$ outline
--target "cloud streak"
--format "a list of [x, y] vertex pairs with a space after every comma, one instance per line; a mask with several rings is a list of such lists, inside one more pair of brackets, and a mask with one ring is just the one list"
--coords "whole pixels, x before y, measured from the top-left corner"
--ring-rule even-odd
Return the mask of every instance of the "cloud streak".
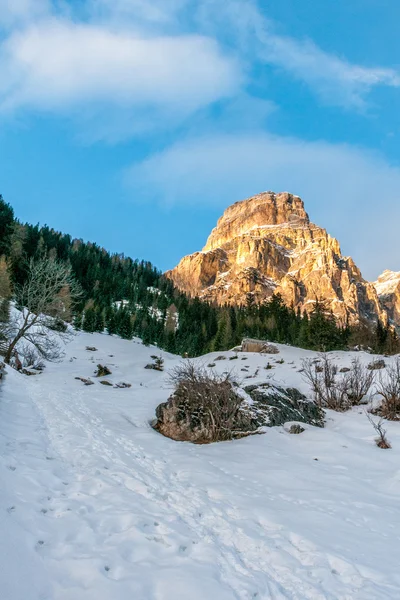
[[366, 106], [366, 97], [373, 87], [379, 86], [400, 87], [400, 74], [393, 69], [383, 68], [365, 67], [353, 64], [334, 55], [324, 52], [311, 41], [299, 41], [289, 37], [262, 34], [261, 39], [264, 47], [262, 53], [266, 62], [284, 69], [300, 80], [305, 82], [321, 96], [325, 103], [332, 105], [340, 105], [345, 107], [361, 109]]
[[249, 61], [263, 63], [282, 70], [294, 78], [305, 83], [325, 104], [351, 109], [362, 110], [366, 108], [368, 95], [373, 88], [379, 86], [400, 87], [400, 72], [391, 68], [359, 65], [322, 49], [311, 40], [291, 37], [277, 33], [277, 25], [260, 10], [256, 0], [248, 0], [245, 4], [240, 0], [231, 0], [222, 4], [217, 0], [206, 0], [199, 11], [198, 15], [200, 26], [206, 31], [211, 31], [217, 36], [224, 22], [226, 29], [231, 31], [230, 42], [232, 46], [240, 45], [242, 54], [246, 55]]

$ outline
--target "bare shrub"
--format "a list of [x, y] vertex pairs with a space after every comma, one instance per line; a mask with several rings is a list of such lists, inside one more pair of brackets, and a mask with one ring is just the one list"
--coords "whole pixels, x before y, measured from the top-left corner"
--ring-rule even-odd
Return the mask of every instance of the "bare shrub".
[[358, 358], [357, 358], [352, 361], [352, 365], [350, 369], [342, 372], [346, 373], [344, 379], [348, 385], [347, 394], [352, 406], [359, 405], [366, 398], [374, 383], [375, 379], [375, 373], [372, 371], [367, 369], [363, 366]]
[[383, 417], [377, 422], [373, 420], [371, 416], [367, 412], [367, 417], [371, 424], [374, 428], [378, 435], [375, 439], [375, 442], [378, 447], [384, 449], [390, 449], [391, 445], [387, 438], [386, 433], [387, 435], [387, 430], [383, 428]]
[[377, 393], [382, 399], [382, 403], [378, 411], [381, 416], [390, 420], [400, 420], [400, 356], [398, 356], [388, 366], [384, 373], [380, 372], [377, 384]]
[[316, 404], [321, 407], [328, 408], [339, 411], [347, 410], [349, 407], [346, 389], [343, 384], [343, 380], [337, 380], [337, 366], [324, 355], [317, 366], [313, 360], [309, 359], [302, 361], [303, 377], [310, 385], [313, 393]]
[[234, 383], [230, 374], [226, 373], [222, 375], [212, 372], [203, 366], [196, 365], [193, 361], [184, 361], [174, 368], [170, 374], [169, 379], [176, 389], [168, 402], [159, 406], [157, 410], [158, 422], [156, 426], [163, 434], [176, 439], [184, 439], [201, 443], [226, 440], [247, 435], [255, 428], [252, 422], [251, 415], [242, 410], [243, 399], [236, 392]]
[[374, 382], [374, 373], [365, 369], [358, 359], [353, 360], [351, 368], [344, 372], [339, 373], [337, 365], [330, 360], [327, 355], [323, 355], [317, 365], [313, 360], [309, 359], [302, 362], [303, 371], [303, 377], [312, 388], [314, 399], [318, 406], [339, 411], [349, 410], [352, 406], [359, 405], [369, 392]]

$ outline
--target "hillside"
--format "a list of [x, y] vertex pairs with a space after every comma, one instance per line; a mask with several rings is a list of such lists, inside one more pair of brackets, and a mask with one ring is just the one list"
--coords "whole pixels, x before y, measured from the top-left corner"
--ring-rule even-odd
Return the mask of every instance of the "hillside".
[[[111, 253], [94, 243], [72, 238], [69, 234], [56, 231], [46, 226], [23, 224], [14, 217], [13, 208], [0, 197], [0, 297], [4, 299], [12, 298], [14, 288], [26, 282], [30, 261], [45, 257], [70, 266], [72, 275], [82, 288], [84, 294], [73, 307], [72, 319], [75, 327], [91, 333], [105, 331], [130, 340], [134, 334], [147, 343], [153, 343], [170, 352], [198, 356], [212, 350], [227, 349], [239, 343], [244, 336], [256, 337], [265, 336], [272, 340], [315, 349], [345, 349], [352, 333], [349, 328], [338, 329], [330, 312], [323, 306], [314, 306], [310, 316], [297, 314], [292, 308], [284, 305], [278, 296], [268, 303], [248, 303], [244, 306], [221, 307], [183, 292], [149, 262]], [[379, 351], [394, 351], [390, 333], [387, 327], [381, 340], [372, 329], [361, 342]], [[357, 345], [360, 341], [358, 336], [352, 340]]]
[[[383, 451], [374, 446], [374, 432], [361, 407], [344, 414], [327, 412], [326, 429], [309, 427], [300, 435], [291, 435], [282, 427], [269, 429], [265, 435], [205, 446], [178, 443], [161, 436], [149, 426], [157, 405], [169, 396], [168, 371], [182, 359], [164, 352], [166, 372], [160, 373], [143, 369], [151, 355], [160, 351], [143, 345], [137, 338], [130, 341], [107, 335], [79, 333], [68, 347], [64, 363], [48, 365], [41, 375], [27, 378], [10, 369], [0, 388], [0, 494], [2, 522], [0, 587], [2, 600], [162, 600], [217, 598], [221, 600], [278, 599], [305, 600], [378, 600], [399, 598], [398, 554], [400, 423], [386, 423], [393, 450]], [[260, 382], [272, 374], [273, 380], [307, 390], [300, 374], [301, 358], [315, 356], [312, 352], [279, 345], [279, 356], [240, 355], [238, 361], [215, 361], [215, 368], [221, 372], [234, 364], [238, 377]], [[87, 387], [74, 377], [92, 377], [97, 363], [107, 364], [112, 371], [111, 382], [125, 381], [133, 385], [128, 389], [116, 389], [98, 384]], [[336, 352], [332, 354], [340, 367], [349, 364], [355, 354]], [[218, 355], [212, 354], [196, 360], [209, 363]], [[364, 363], [372, 359], [371, 355], [356, 353]], [[269, 360], [274, 368], [266, 372], [263, 368]], [[252, 377], [259, 366], [260, 376]]]
[[385, 302], [381, 302], [374, 284], [366, 281], [351, 257], [344, 257], [341, 252], [339, 242], [328, 234], [326, 230], [310, 222], [302, 200], [297, 196], [287, 193], [266, 192], [236, 203], [227, 208], [211, 233], [203, 250], [183, 258], [175, 268], [167, 273], [177, 287], [186, 292], [222, 304], [245, 304], [249, 297], [255, 302], [263, 302], [274, 294], [280, 294], [288, 306], [309, 312], [317, 299], [325, 302], [340, 323], [355, 325], [361, 322], [386, 324], [390, 319], [399, 325], [397, 304], [400, 300], [400, 293], [397, 289], [391, 303], [397, 307], [390, 311]]

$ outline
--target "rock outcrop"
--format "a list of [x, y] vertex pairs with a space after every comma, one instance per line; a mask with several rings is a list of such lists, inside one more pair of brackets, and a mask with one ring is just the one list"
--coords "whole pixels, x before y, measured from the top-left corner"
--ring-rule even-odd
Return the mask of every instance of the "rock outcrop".
[[[208, 383], [203, 382], [201, 387], [196, 389], [189, 385], [180, 385], [165, 403], [160, 404], [156, 409], [156, 419], [153, 425], [161, 434], [177, 441], [186, 441], [203, 444], [239, 438], [262, 432], [263, 428], [283, 425], [294, 421], [324, 428], [325, 412], [313, 401], [309, 400], [295, 388], [285, 388], [273, 385], [269, 382], [253, 385], [243, 388], [235, 387], [227, 381], [216, 383], [214, 379]], [[210, 396], [210, 382], [213, 390]]]
[[390, 322], [397, 325], [400, 325], [400, 272], [395, 272], [387, 270], [382, 273], [374, 284], [376, 290], [381, 303], [388, 315]]
[[362, 320], [380, 320], [387, 323], [387, 314], [379, 299], [375, 285], [363, 279], [360, 271], [351, 258], [342, 256], [338, 241], [330, 236], [325, 229], [311, 223], [303, 202], [299, 197], [288, 193], [265, 192], [251, 198], [235, 203], [226, 210], [211, 233], [203, 250], [183, 258], [177, 266], [166, 274], [182, 290], [192, 296], [196, 295], [220, 304], [245, 304], [249, 297], [260, 303], [279, 291], [286, 303], [302, 310], [310, 310], [316, 299], [325, 300], [339, 321], [354, 324]]

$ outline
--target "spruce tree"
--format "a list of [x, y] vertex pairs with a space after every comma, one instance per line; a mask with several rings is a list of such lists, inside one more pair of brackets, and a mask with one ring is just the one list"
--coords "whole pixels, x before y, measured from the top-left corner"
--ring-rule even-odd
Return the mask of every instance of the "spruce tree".
[[82, 328], [85, 332], [92, 333], [96, 331], [96, 320], [97, 322], [95, 309], [91, 306], [85, 310], [82, 323]]
[[11, 237], [14, 230], [14, 212], [10, 204], [6, 203], [0, 193], [0, 256], [3, 255], [9, 256], [11, 248]]

